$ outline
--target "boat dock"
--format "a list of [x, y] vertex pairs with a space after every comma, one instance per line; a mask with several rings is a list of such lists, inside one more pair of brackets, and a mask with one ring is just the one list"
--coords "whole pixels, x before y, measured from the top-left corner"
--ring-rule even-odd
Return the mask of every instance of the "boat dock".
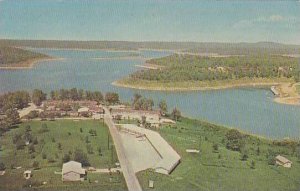
[[271, 90], [272, 92], [275, 96], [279, 96], [280, 94], [276, 88], [276, 86], [271, 86]]

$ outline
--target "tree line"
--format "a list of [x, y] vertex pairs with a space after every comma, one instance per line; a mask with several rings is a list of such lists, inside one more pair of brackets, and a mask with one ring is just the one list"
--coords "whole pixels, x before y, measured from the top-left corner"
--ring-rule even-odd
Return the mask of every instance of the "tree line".
[[[41, 105], [43, 101], [47, 100], [47, 94], [41, 90], [36, 89], [31, 92], [25, 91], [21, 91], [11, 92], [0, 95], [0, 133], [2, 133], [11, 127], [16, 125], [20, 122], [20, 118], [19, 114], [17, 110], [22, 109], [29, 106], [30, 101], [37, 106]], [[65, 89], [55, 90], [50, 92], [50, 99], [63, 101], [64, 100], [72, 100], [76, 101], [85, 100], [95, 101], [98, 103], [102, 103], [115, 104], [120, 102], [118, 93], [112, 92], [107, 92], [104, 97], [100, 91], [85, 91], [81, 89], [77, 90], [75, 87], [71, 89]], [[31, 112], [30, 115], [36, 115], [36, 112]]]

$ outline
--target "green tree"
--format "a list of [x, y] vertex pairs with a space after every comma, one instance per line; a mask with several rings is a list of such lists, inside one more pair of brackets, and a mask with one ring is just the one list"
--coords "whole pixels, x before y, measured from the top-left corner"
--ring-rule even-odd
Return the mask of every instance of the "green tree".
[[63, 159], [62, 157], [62, 162], [65, 163], [70, 161], [71, 159], [70, 155], [68, 154], [64, 154]]
[[16, 144], [16, 149], [19, 150], [23, 149], [25, 147], [25, 143], [24, 140], [20, 139], [18, 139], [15, 144]]
[[244, 145], [243, 136], [238, 130], [234, 129], [230, 129], [226, 134], [225, 136], [227, 140], [227, 141], [226, 145], [227, 149], [235, 151], [240, 151]]
[[78, 92], [76, 88], [72, 88], [69, 93], [70, 95], [69, 94], [70, 98], [70, 99], [74, 100], [78, 100], [78, 96], [79, 98], [78, 93]]
[[105, 101], [109, 103], [110, 104], [114, 104], [119, 103], [119, 95], [117, 93], [111, 92], [107, 92], [109, 93], [106, 93], [105, 97]]
[[90, 166], [90, 164], [86, 153], [85, 153], [81, 150], [80, 149], [76, 149], [74, 152], [74, 161], [76, 161], [82, 163], [83, 166]]
[[93, 100], [97, 102], [98, 104], [102, 102], [103, 100], [103, 96], [101, 92], [99, 91], [95, 91], [93, 94]]
[[33, 169], [35, 170], [39, 169], [39, 162], [38, 161], [34, 161], [32, 165]]
[[217, 153], [218, 152], [218, 148], [219, 148], [217, 143], [214, 143], [213, 146], [213, 151]]
[[31, 154], [35, 152], [35, 148], [33, 144], [30, 144], [28, 148], [29, 154]]
[[4, 163], [2, 162], [0, 162], [0, 171], [4, 171], [6, 168]]
[[252, 160], [251, 163], [250, 167], [251, 169], [255, 169], [255, 161]]
[[160, 101], [159, 106], [161, 114], [164, 115], [168, 112], [168, 108], [167, 104], [165, 100], [161, 100], [163, 101]]
[[175, 107], [172, 112], [171, 115], [172, 117], [175, 121], [179, 121], [181, 118], [181, 112]]
[[15, 125], [19, 123], [20, 123], [20, 117], [18, 111], [15, 109], [9, 109], [5, 112], [6, 116], [6, 120], [10, 127], [11, 126]]
[[98, 152], [99, 156], [102, 156], [102, 150], [100, 146], [98, 149]]
[[25, 131], [28, 132], [32, 131], [31, 130], [31, 129], [30, 125], [26, 125], [25, 127]]
[[93, 148], [91, 145], [92, 144], [87, 144], [86, 148], [87, 146], [87, 150], [88, 154], [93, 154], [94, 153]]
[[298, 147], [297, 145], [296, 151], [296, 155], [298, 159], [298, 162], [300, 162], [300, 144]]
[[33, 93], [31, 99], [32, 101], [35, 105], [40, 106], [44, 100], [46, 100], [47, 95], [41, 90], [36, 89], [32, 91], [34, 92]]
[[60, 143], [59, 142], [57, 146], [59, 150], [62, 150], [62, 144]]
[[137, 102], [138, 100], [139, 102], [139, 99], [143, 96], [139, 95], [141, 94], [135, 93], [133, 97], [132, 107], [133, 106], [134, 107]]

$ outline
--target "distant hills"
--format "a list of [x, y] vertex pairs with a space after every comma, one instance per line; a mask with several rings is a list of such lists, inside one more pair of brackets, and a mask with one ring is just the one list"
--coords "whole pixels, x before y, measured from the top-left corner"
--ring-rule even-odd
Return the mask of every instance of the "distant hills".
[[119, 41], [70, 41], [48, 40], [14, 40], [0, 39], [0, 46], [30, 47], [41, 48], [53, 48], [76, 49], [103, 49], [126, 50], [151, 49], [163, 49], [174, 50], [193, 53], [206, 53], [229, 54], [233, 54], [237, 55], [242, 54], [261, 53], [282, 54], [300, 54], [300, 45], [290, 45], [271, 42], [245, 43], [228, 43], [206, 42], [141, 42]]

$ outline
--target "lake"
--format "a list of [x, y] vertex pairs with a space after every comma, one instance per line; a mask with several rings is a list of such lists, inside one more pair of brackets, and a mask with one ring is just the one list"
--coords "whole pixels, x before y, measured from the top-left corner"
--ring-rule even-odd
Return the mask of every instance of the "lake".
[[[125, 76], [139, 69], [135, 65], [143, 64], [144, 60], [139, 58], [153, 58], [165, 56], [173, 53], [168, 51], [157, 51], [143, 50], [135, 52], [125, 51], [82, 50], [31, 49], [31, 50], [66, 59], [43, 62], [28, 70], [0, 70], [0, 93], [18, 90], [32, 90], [36, 88], [41, 89], [47, 92], [54, 89], [75, 87], [90, 90], [99, 90], [103, 92], [114, 91], [119, 93], [123, 101], [130, 101], [134, 93], [139, 93], [147, 97], [151, 97], [157, 103], [162, 99], [166, 100], [170, 110], [177, 106], [185, 116], [204, 120], [229, 127], [234, 127], [250, 133], [272, 138], [283, 138], [287, 137], [300, 139], [300, 106], [294, 106], [283, 105], [273, 102], [273, 94], [267, 89], [241, 88], [221, 90], [182, 92], [167, 92], [155, 91], [135, 90], [117, 87], [111, 85], [112, 82]], [[140, 56], [136, 57], [138, 53]]]

